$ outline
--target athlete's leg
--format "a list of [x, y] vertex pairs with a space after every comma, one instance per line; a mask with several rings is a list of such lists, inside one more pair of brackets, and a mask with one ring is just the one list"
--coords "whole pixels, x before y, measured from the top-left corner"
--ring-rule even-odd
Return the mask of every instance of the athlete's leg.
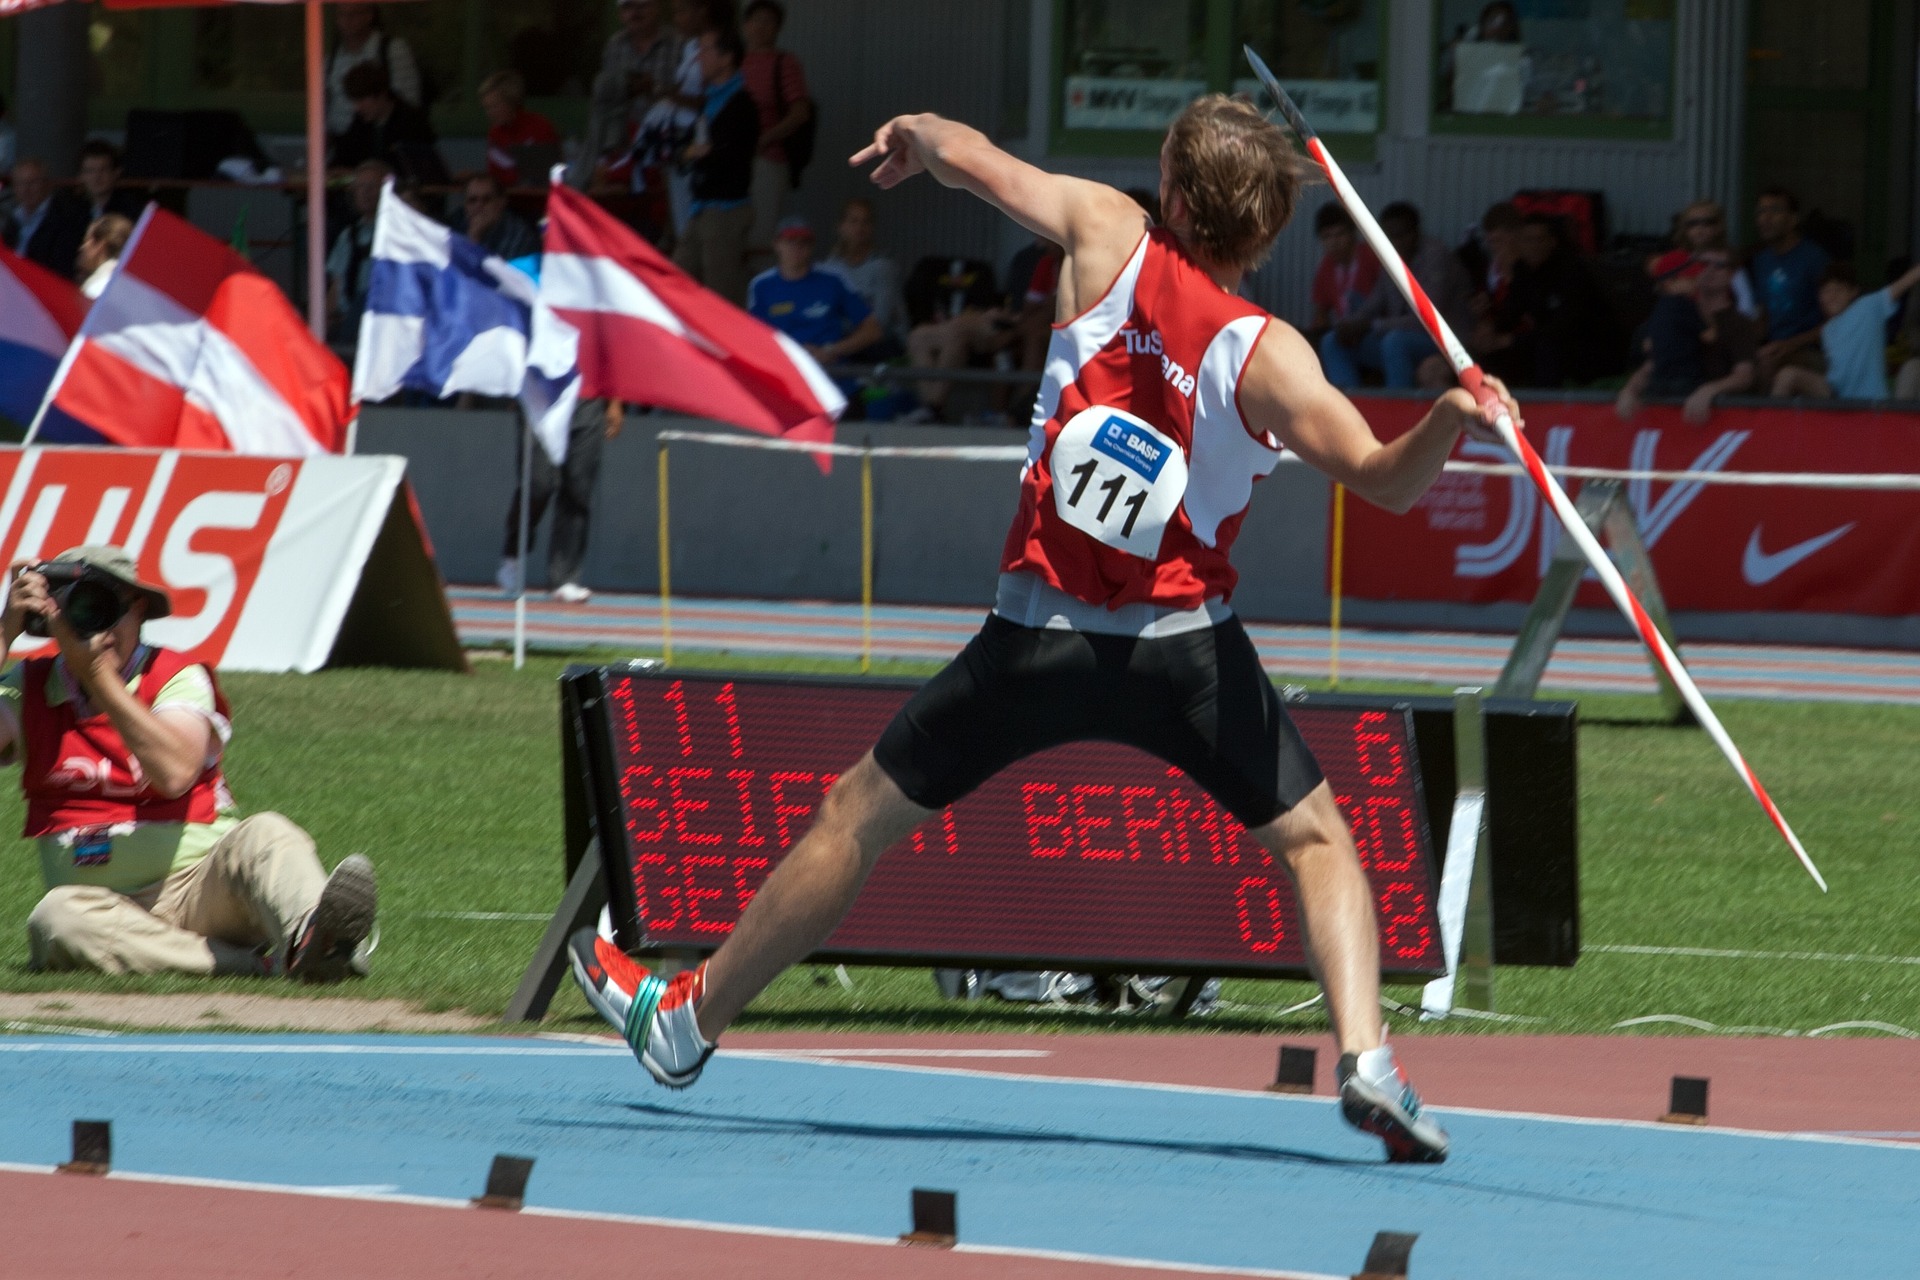
[[707, 963], [704, 992], [696, 1013], [700, 1034], [712, 1042], [781, 971], [813, 952], [845, 915], [881, 854], [933, 813], [909, 800], [868, 753], [829, 790], [815, 822], [756, 893], [724, 943]]
[[1309, 960], [1323, 988], [1333, 1030], [1342, 1055], [1375, 1049], [1383, 1042], [1379, 1000], [1379, 953], [1373, 899], [1346, 822], [1324, 781], [1306, 799], [1251, 834], [1266, 849], [1279, 856], [1292, 876], [1303, 915]]

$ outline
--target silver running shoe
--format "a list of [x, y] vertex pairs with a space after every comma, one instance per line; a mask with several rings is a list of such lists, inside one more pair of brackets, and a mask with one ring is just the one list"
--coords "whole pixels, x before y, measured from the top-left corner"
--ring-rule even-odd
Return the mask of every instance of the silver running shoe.
[[1391, 1072], [1372, 1079], [1359, 1071], [1358, 1054], [1342, 1054], [1337, 1069], [1342, 1116], [1349, 1125], [1380, 1138], [1386, 1146], [1389, 1163], [1443, 1163], [1450, 1147], [1447, 1133], [1431, 1120], [1423, 1116], [1420, 1099], [1397, 1062], [1390, 1059]]
[[694, 1012], [704, 984], [704, 965], [663, 979], [650, 973], [592, 928], [581, 928], [570, 937], [568, 947], [571, 970], [584, 995], [600, 1015], [621, 1032], [644, 1068], [661, 1084], [678, 1090], [695, 1083], [716, 1045], [701, 1038]]

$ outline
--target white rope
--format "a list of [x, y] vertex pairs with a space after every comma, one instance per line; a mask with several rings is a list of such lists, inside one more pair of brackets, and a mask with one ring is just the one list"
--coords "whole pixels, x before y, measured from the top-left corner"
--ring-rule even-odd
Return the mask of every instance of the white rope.
[[[1579, 466], [1550, 466], [1546, 469], [1555, 476], [1589, 479], [1853, 490], [1920, 491], [1920, 474], [1884, 473], [1791, 473], [1621, 469]], [[758, 436], [670, 429], [659, 432], [657, 439], [731, 447], [840, 456], [995, 462], [1024, 462], [1029, 454], [1026, 446], [867, 446], [833, 443], [813, 443]], [[1443, 468], [1449, 473], [1500, 476], [1524, 476], [1524, 469], [1514, 464], [1450, 461]], [[1306, 465], [1298, 456], [1287, 452], [1279, 460], [1286, 465]]]

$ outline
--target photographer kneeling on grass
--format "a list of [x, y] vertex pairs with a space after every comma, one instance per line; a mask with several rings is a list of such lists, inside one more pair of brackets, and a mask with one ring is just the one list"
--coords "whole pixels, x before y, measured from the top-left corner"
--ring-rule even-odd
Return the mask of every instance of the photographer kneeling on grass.
[[7, 653], [22, 634], [52, 637], [59, 654], [19, 661], [0, 678], [0, 765], [21, 760], [27, 836], [37, 842], [47, 892], [28, 917], [30, 964], [35, 970], [92, 970], [110, 973], [280, 974], [308, 981], [335, 981], [364, 968], [364, 945], [373, 927], [376, 897], [372, 864], [361, 854], [350, 855], [328, 877], [306, 832], [278, 813], [240, 819], [219, 768], [231, 731], [227, 705], [208, 667], [141, 640], [141, 624], [171, 612], [166, 589], [139, 580], [133, 558], [118, 547], [82, 545], [41, 564], [16, 563], [0, 628]]

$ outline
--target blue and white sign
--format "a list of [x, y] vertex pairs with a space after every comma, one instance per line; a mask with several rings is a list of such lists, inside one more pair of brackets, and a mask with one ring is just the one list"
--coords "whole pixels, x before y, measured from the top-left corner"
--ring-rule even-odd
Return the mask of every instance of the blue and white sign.
[[1109, 417], [1094, 436], [1092, 443], [1094, 449], [1132, 469], [1150, 484], [1157, 479], [1172, 449], [1160, 439], [1115, 414]]

